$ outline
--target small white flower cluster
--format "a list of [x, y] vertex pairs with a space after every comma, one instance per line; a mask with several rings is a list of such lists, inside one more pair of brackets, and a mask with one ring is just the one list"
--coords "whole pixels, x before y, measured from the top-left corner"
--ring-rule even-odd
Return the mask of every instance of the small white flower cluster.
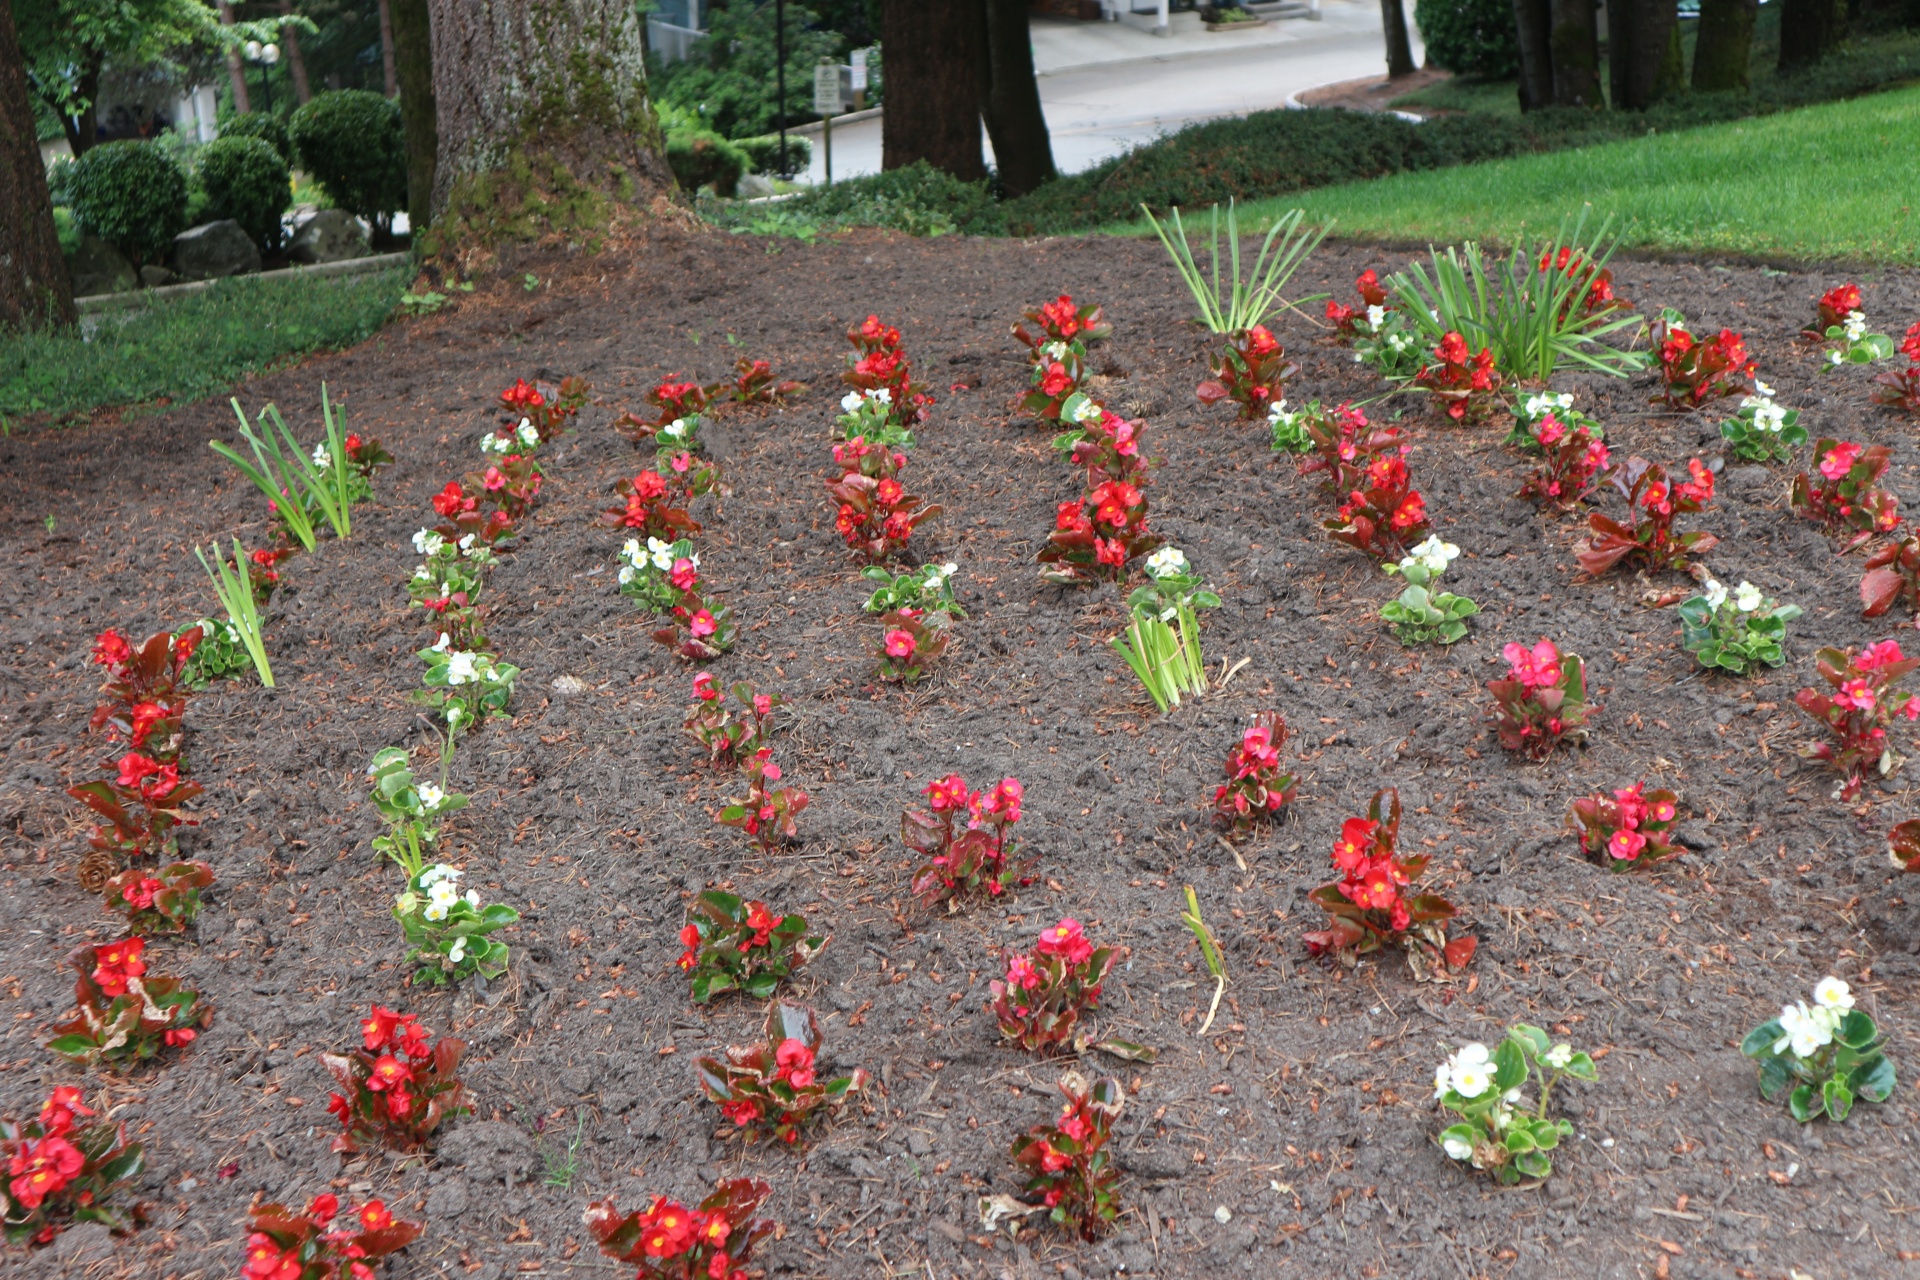
[[1844, 322], [1843, 333], [1845, 340], [1849, 343], [1857, 343], [1864, 337], [1866, 329], [1866, 318], [1863, 311], [1857, 309], [1849, 312]]
[[1818, 982], [1813, 989], [1814, 1005], [1810, 1008], [1804, 1000], [1783, 1007], [1779, 1019], [1783, 1034], [1772, 1047], [1775, 1054], [1787, 1050], [1800, 1059], [1809, 1058], [1831, 1043], [1846, 1012], [1854, 1007], [1855, 1001], [1846, 982], [1829, 975]]
[[1414, 547], [1398, 566], [1402, 572], [1414, 568], [1423, 569], [1430, 579], [1437, 579], [1445, 573], [1452, 562], [1460, 556], [1461, 552], [1458, 546], [1441, 540], [1437, 535], [1430, 535], [1427, 539]]
[[1772, 389], [1763, 383], [1756, 382], [1756, 389], [1760, 394], [1742, 398], [1741, 411], [1751, 410], [1751, 421], [1754, 429], [1776, 435], [1782, 431], [1789, 411], [1772, 400]]
[[[423, 528], [413, 534], [412, 543], [416, 552], [430, 559], [440, 557], [446, 551], [449, 544], [445, 538], [437, 532]], [[491, 563], [494, 559], [492, 549], [478, 542], [474, 534], [466, 534], [454, 546], [461, 557], [479, 564]], [[427, 576], [417, 570], [415, 577]]]
[[326, 441], [322, 441], [316, 445], [312, 457], [312, 462], [316, 468], [323, 471], [328, 469], [331, 464], [331, 454]]
[[242, 643], [242, 638], [237, 630], [231, 623], [202, 618], [195, 623], [201, 630], [205, 639], [213, 639], [217, 637], [227, 643], [237, 645]]
[[1435, 1070], [1435, 1099], [1443, 1098], [1450, 1090], [1465, 1099], [1478, 1098], [1493, 1086], [1493, 1070], [1491, 1056], [1484, 1044], [1473, 1042], [1465, 1045]]
[[527, 453], [537, 449], [540, 443], [539, 433], [527, 418], [522, 419], [515, 431], [507, 435], [490, 432], [483, 437], [479, 445], [483, 453], [504, 455], [515, 452]]
[[[617, 578], [621, 585], [629, 584], [642, 572], [650, 570], [665, 573], [671, 570], [675, 562], [673, 544], [650, 536], [644, 549], [637, 539], [628, 539], [619, 553], [621, 564]], [[696, 571], [699, 565], [698, 553], [690, 553], [687, 558]]]
[[[457, 883], [463, 873], [449, 865], [440, 862], [422, 872], [419, 886], [427, 892], [427, 901], [422, 913], [426, 920], [438, 923], [445, 920], [451, 908], [463, 899]], [[478, 891], [468, 890], [464, 897], [469, 906], [477, 909], [481, 903]], [[460, 957], [452, 956], [457, 961]]]
[[1366, 322], [1369, 328], [1377, 332], [1385, 321], [1386, 311], [1383, 306], [1376, 304], [1370, 304], [1366, 311]]
[[1531, 396], [1524, 402], [1523, 409], [1525, 417], [1529, 423], [1536, 423], [1549, 414], [1557, 415], [1571, 412], [1575, 398], [1569, 393], [1548, 394], [1544, 393]]
[[1082, 397], [1076, 405], [1069, 416], [1075, 424], [1097, 423], [1102, 420], [1104, 410], [1102, 406], [1090, 398]]
[[1156, 579], [1188, 576], [1190, 569], [1189, 562], [1182, 551], [1172, 546], [1165, 546], [1148, 556], [1145, 565], [1146, 572]]
[[864, 400], [871, 400], [890, 406], [892, 402], [890, 388], [881, 388], [850, 392], [842, 398], [841, 407], [844, 413], [850, 414], [858, 412]]
[[678, 418], [660, 428], [657, 434], [660, 439], [684, 446], [690, 443], [697, 424], [697, 418], [690, 422], [687, 418]]
[[947, 581], [957, 573], [957, 563], [949, 561], [939, 565], [931, 564], [923, 566], [925, 577], [923, 590], [930, 594], [940, 594], [945, 589]]
[[[1743, 580], [1733, 592], [1733, 598], [1737, 608], [1744, 613], [1751, 613], [1759, 609], [1764, 599], [1762, 591], [1749, 582]], [[1716, 610], [1730, 597], [1727, 588], [1716, 579], [1709, 578], [1702, 595], [1712, 609]]]

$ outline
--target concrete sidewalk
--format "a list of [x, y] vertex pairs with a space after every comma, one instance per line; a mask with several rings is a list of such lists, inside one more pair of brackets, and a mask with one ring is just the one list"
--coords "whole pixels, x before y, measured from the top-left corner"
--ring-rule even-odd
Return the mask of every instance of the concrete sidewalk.
[[[1161, 38], [1121, 24], [1035, 19], [1033, 30], [1038, 84], [1058, 169], [1075, 173], [1192, 122], [1284, 107], [1289, 95], [1318, 85], [1385, 72], [1379, 8], [1366, 0], [1325, 0], [1322, 20], [1286, 19], [1251, 32], [1179, 34]], [[837, 179], [880, 171], [881, 119], [873, 117], [834, 127], [833, 176]], [[815, 144], [807, 181], [824, 182], [826, 162], [817, 124], [805, 130]], [[991, 146], [982, 142], [991, 164]]]

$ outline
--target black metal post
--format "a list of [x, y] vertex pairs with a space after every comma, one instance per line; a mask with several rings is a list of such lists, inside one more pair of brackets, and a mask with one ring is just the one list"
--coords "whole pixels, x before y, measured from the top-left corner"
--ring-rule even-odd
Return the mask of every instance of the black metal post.
[[779, 167], [782, 178], [791, 176], [788, 159], [787, 124], [785, 102], [786, 80], [786, 49], [784, 19], [784, 0], [775, 0], [776, 18], [776, 84], [779, 131]]

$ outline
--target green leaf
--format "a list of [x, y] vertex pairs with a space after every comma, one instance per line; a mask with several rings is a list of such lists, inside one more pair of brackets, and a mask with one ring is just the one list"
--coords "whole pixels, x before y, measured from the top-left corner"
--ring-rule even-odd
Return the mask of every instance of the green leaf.
[[1515, 1127], [1508, 1132], [1505, 1139], [1505, 1146], [1510, 1153], [1518, 1154], [1534, 1151], [1538, 1146], [1532, 1133], [1526, 1127]]
[[1584, 1052], [1576, 1052], [1569, 1060], [1565, 1073], [1575, 1078], [1588, 1081], [1597, 1080], [1597, 1068], [1591, 1056]]
[[1494, 1054], [1494, 1090], [1503, 1093], [1524, 1083], [1528, 1076], [1527, 1063], [1519, 1043], [1512, 1039], [1502, 1040]]
[[1856, 1008], [1847, 1011], [1841, 1019], [1838, 1029], [1839, 1039], [1854, 1050], [1863, 1052], [1870, 1049], [1878, 1040], [1877, 1028], [1869, 1014]]
[[1551, 1043], [1547, 1033], [1542, 1029], [1528, 1024], [1520, 1023], [1509, 1029], [1508, 1036], [1530, 1051], [1534, 1057], [1539, 1057], [1550, 1051]]
[[1772, 1054], [1772, 1047], [1784, 1033], [1778, 1019], [1773, 1019], [1761, 1025], [1749, 1033], [1742, 1042], [1741, 1051], [1747, 1056], [1756, 1058]]
[[1850, 1076], [1850, 1087], [1860, 1098], [1876, 1103], [1883, 1102], [1892, 1092], [1896, 1083], [1894, 1066], [1890, 1059], [1879, 1053], [1856, 1065]]
[[1758, 1084], [1762, 1097], [1769, 1101], [1776, 1101], [1794, 1082], [1794, 1077], [1788, 1065], [1782, 1058], [1776, 1056], [1764, 1059], [1760, 1067]]
[[48, 1042], [46, 1047], [55, 1053], [70, 1057], [83, 1055], [95, 1047], [93, 1041], [81, 1034], [70, 1034], [58, 1037]]
[[1816, 1106], [1817, 1097], [1812, 1085], [1803, 1083], [1794, 1089], [1789, 1096], [1788, 1101], [1790, 1112], [1797, 1121], [1805, 1123], [1819, 1114], [1820, 1107], [1824, 1106], [1823, 1100]]
[[1855, 1097], [1841, 1078], [1835, 1077], [1826, 1081], [1822, 1087], [1823, 1102], [1828, 1115], [1837, 1122], [1843, 1122], [1850, 1112]]
[[1517, 1168], [1528, 1176], [1537, 1179], [1544, 1179], [1550, 1177], [1552, 1171], [1551, 1158], [1537, 1151], [1523, 1154], [1516, 1157], [1514, 1163]]

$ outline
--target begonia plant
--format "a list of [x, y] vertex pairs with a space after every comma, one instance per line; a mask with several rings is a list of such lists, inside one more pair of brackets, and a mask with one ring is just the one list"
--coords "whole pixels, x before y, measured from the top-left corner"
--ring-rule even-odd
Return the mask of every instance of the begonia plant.
[[749, 1144], [766, 1137], [788, 1145], [797, 1145], [809, 1129], [843, 1107], [869, 1081], [869, 1072], [857, 1068], [845, 1076], [824, 1079], [818, 1068], [818, 1055], [824, 1040], [816, 1013], [810, 1008], [778, 999], [768, 1005], [763, 1044], [729, 1047], [722, 1057], [703, 1056], [696, 1059], [693, 1072], [702, 1089]]
[[862, 571], [863, 578], [881, 585], [869, 595], [863, 606], [868, 614], [882, 614], [905, 607], [944, 613], [956, 619], [963, 619], [967, 616], [954, 595], [953, 580], [959, 565], [950, 562], [925, 564], [918, 569], [897, 574], [885, 566], [869, 566]]
[[[1302, 460], [1298, 469], [1301, 476], [1318, 475], [1321, 493], [1337, 501], [1345, 501], [1349, 493], [1361, 486], [1374, 464], [1388, 457], [1403, 457], [1409, 450], [1406, 433], [1396, 427], [1371, 425], [1363, 412], [1347, 403], [1328, 411], [1317, 411], [1317, 402], [1288, 425], [1304, 433], [1313, 456]], [[1276, 422], [1276, 440], [1281, 426]]]
[[837, 506], [834, 526], [849, 547], [871, 562], [880, 562], [904, 551], [913, 532], [924, 522], [942, 514], [943, 508], [937, 504], [922, 505], [919, 498], [907, 491], [896, 475], [904, 462], [904, 455], [891, 455], [895, 461], [877, 476], [850, 469], [827, 484], [828, 494]]
[[1744, 397], [1736, 414], [1721, 425], [1720, 431], [1734, 457], [1753, 462], [1783, 461], [1791, 457], [1794, 450], [1809, 439], [1806, 430], [1798, 425], [1799, 411], [1781, 406], [1772, 399], [1773, 389], [1763, 382], [1755, 381], [1755, 394]]
[[714, 813], [714, 822], [739, 829], [749, 836], [764, 854], [798, 838], [797, 816], [810, 802], [807, 793], [791, 785], [774, 786], [784, 777], [780, 766], [772, 760], [772, 747], [762, 746], [741, 764], [750, 788], [744, 798], [729, 801]]
[[1567, 822], [1578, 837], [1583, 854], [1616, 872], [1651, 866], [1679, 854], [1670, 834], [1679, 821], [1677, 794], [1668, 789], [1645, 790], [1644, 781], [1630, 787], [1577, 798], [1572, 804]]
[[1677, 534], [1672, 530], [1675, 515], [1698, 513], [1714, 496], [1715, 476], [1698, 458], [1688, 461], [1688, 480], [1673, 482], [1664, 466], [1633, 455], [1625, 464], [1610, 468], [1610, 483], [1627, 498], [1632, 515], [1631, 525], [1599, 512], [1589, 514], [1589, 536], [1574, 552], [1582, 571], [1595, 577], [1624, 562], [1651, 571], [1688, 569], [1690, 556], [1703, 555], [1719, 543], [1716, 536], [1703, 530]]
[[702, 582], [696, 573], [693, 584], [680, 591], [677, 600], [666, 613], [662, 625], [651, 633], [653, 640], [667, 647], [682, 658], [691, 661], [709, 661], [730, 651], [734, 645], [736, 633], [729, 606], [706, 598], [701, 594]]
[[1099, 1009], [1102, 985], [1119, 953], [1113, 946], [1094, 947], [1078, 920], [1068, 917], [1042, 931], [1029, 954], [1006, 950], [1004, 977], [990, 981], [991, 1007], [1003, 1037], [1032, 1052], [1059, 1051], [1071, 1046], [1081, 1015]]
[[1033, 359], [1038, 363], [1040, 349], [1052, 342], [1074, 342], [1089, 343], [1110, 337], [1114, 327], [1102, 319], [1102, 307], [1096, 303], [1075, 304], [1071, 296], [1063, 293], [1054, 300], [1023, 312], [1026, 322], [1035, 326], [1033, 332], [1018, 322], [1011, 327], [1012, 336], [1033, 353]]
[[687, 908], [686, 921], [678, 936], [684, 950], [676, 966], [690, 977], [692, 999], [699, 1004], [731, 991], [739, 991], [756, 1000], [770, 999], [783, 981], [825, 947], [828, 937], [809, 934], [807, 920], [798, 913], [775, 914], [765, 903], [715, 889], [702, 891]]
[[372, 838], [372, 847], [392, 859], [410, 879], [425, 869], [427, 849], [437, 838], [437, 820], [468, 805], [467, 795], [444, 790], [444, 768], [440, 785], [415, 779], [408, 752], [403, 748], [387, 747], [376, 752], [367, 770], [372, 799], [387, 826], [386, 834]]
[[1502, 747], [1537, 762], [1545, 759], [1561, 744], [1582, 745], [1588, 736], [1587, 722], [1600, 708], [1587, 703], [1583, 660], [1576, 654], [1562, 654], [1553, 641], [1543, 638], [1530, 649], [1519, 643], [1506, 644], [1502, 656], [1509, 665], [1507, 675], [1486, 685], [1496, 702], [1487, 717]]
[[[1527, 1179], [1544, 1180], [1553, 1173], [1550, 1153], [1575, 1131], [1571, 1120], [1548, 1118], [1552, 1089], [1565, 1077], [1589, 1081], [1599, 1078], [1592, 1057], [1565, 1042], [1553, 1043], [1544, 1029], [1523, 1023], [1514, 1025], [1491, 1054], [1478, 1042], [1466, 1044], [1435, 1071], [1435, 1101], [1460, 1119], [1438, 1134], [1437, 1142], [1449, 1158], [1491, 1175], [1500, 1185], [1513, 1186]], [[1530, 1082], [1538, 1094], [1530, 1107], [1523, 1094]]]
[[1277, 711], [1258, 712], [1242, 732], [1240, 741], [1229, 751], [1224, 763], [1225, 782], [1216, 787], [1212, 803], [1215, 821], [1235, 837], [1247, 834], [1262, 818], [1276, 818], [1297, 794], [1297, 777], [1281, 770], [1280, 753], [1289, 735], [1284, 717]]
[[929, 666], [944, 657], [952, 639], [951, 616], [945, 612], [924, 610], [904, 606], [875, 618], [878, 630], [873, 639], [871, 650], [876, 660], [875, 677], [884, 681], [915, 684], [926, 674]]
[[1858, 286], [1850, 283], [1829, 290], [1817, 300], [1815, 324], [1802, 335], [1826, 344], [1828, 353], [1820, 366], [1825, 373], [1850, 364], [1867, 364], [1890, 357], [1896, 349], [1892, 339], [1885, 335], [1867, 332], [1867, 323]]
[[1390, 308], [1389, 296], [1374, 270], [1369, 267], [1356, 280], [1355, 287], [1361, 304], [1356, 308], [1330, 299], [1326, 304], [1325, 315], [1338, 337], [1350, 341], [1379, 331]]
[[1200, 384], [1195, 393], [1202, 404], [1209, 406], [1229, 399], [1239, 406], [1239, 418], [1250, 421], [1267, 417], [1271, 407], [1284, 399], [1286, 381], [1298, 374], [1300, 368], [1286, 358], [1283, 348], [1265, 326], [1257, 325], [1229, 336], [1227, 343], [1209, 361], [1210, 378]]
[[620, 565], [616, 577], [621, 593], [655, 614], [668, 613], [680, 601], [682, 594], [697, 584], [700, 559], [692, 541], [686, 538], [669, 541], [650, 535], [643, 546], [639, 538], [628, 538], [618, 555]]
[[1916, 322], [1906, 330], [1898, 351], [1907, 357], [1910, 363], [1905, 369], [1889, 371], [1876, 376], [1871, 397], [1875, 403], [1920, 413], [1920, 322]]
[[1891, 533], [1899, 526], [1898, 498], [1878, 485], [1892, 463], [1891, 449], [1883, 445], [1865, 446], [1824, 437], [1814, 444], [1815, 471], [1796, 474], [1789, 490], [1789, 505], [1796, 514], [1824, 525], [1831, 535], [1845, 537], [1845, 549], [1856, 547], [1877, 534]]
[[1092, 487], [1083, 498], [1058, 504], [1055, 527], [1036, 559], [1046, 567], [1040, 575], [1047, 581], [1070, 585], [1123, 578], [1131, 562], [1156, 550], [1164, 540], [1149, 532], [1147, 499], [1137, 485], [1115, 480]]
[[1904, 599], [1910, 608], [1920, 611], [1920, 527], [1910, 525], [1903, 536], [1874, 552], [1864, 563], [1864, 574], [1859, 588], [1865, 617], [1882, 616], [1895, 602]]
[[716, 685], [710, 672], [702, 671], [693, 676], [688, 714], [683, 726], [701, 745], [712, 764], [736, 767], [767, 746], [772, 713], [784, 701], [778, 694], [758, 694], [749, 681], [738, 681], [726, 692]]
[[848, 330], [847, 338], [857, 351], [841, 381], [858, 392], [885, 390], [889, 393], [886, 401], [894, 421], [905, 428], [925, 420], [933, 400], [922, 384], [912, 381], [910, 362], [902, 349], [899, 329], [881, 323], [876, 315], [869, 315], [862, 323]]
[[1448, 331], [1432, 350], [1432, 360], [1424, 364], [1411, 380], [1414, 386], [1430, 393], [1448, 418], [1460, 423], [1475, 424], [1489, 420], [1500, 408], [1505, 378], [1495, 367], [1492, 351], [1484, 346], [1478, 353], [1472, 353], [1460, 333]]
[[615, 489], [624, 499], [622, 506], [604, 511], [601, 520], [610, 526], [631, 531], [638, 538], [657, 538], [671, 543], [700, 530], [701, 526], [681, 507], [674, 505], [677, 496], [660, 472], [646, 468], [631, 478], [617, 482]]
[[1802, 615], [1799, 605], [1781, 604], [1744, 580], [1731, 593], [1719, 581], [1709, 578], [1702, 593], [1682, 602], [1678, 609], [1682, 622], [1682, 647], [1694, 655], [1703, 668], [1742, 674], [1759, 665], [1778, 667], [1784, 663], [1785, 623]]
[[341, 1216], [339, 1199], [329, 1192], [314, 1197], [300, 1213], [278, 1203], [258, 1203], [250, 1209], [243, 1280], [373, 1280], [375, 1263], [416, 1241], [422, 1231], [421, 1224], [396, 1220], [382, 1200], [371, 1200]]
[[1703, 340], [1695, 335], [1682, 312], [1667, 307], [1651, 327], [1651, 341], [1659, 363], [1662, 393], [1653, 401], [1681, 409], [1696, 409], [1715, 399], [1748, 394], [1753, 390], [1757, 362], [1748, 355], [1742, 335], [1724, 327], [1718, 334]]
[[455, 1037], [442, 1037], [435, 1042], [416, 1017], [376, 1005], [359, 1025], [361, 1045], [344, 1053], [321, 1053], [321, 1063], [343, 1092], [329, 1094], [328, 1110], [343, 1126], [332, 1142], [333, 1152], [351, 1153], [382, 1145], [401, 1151], [414, 1151], [432, 1142], [442, 1125], [472, 1111], [465, 1086], [456, 1072], [467, 1045]]
[[77, 972], [75, 1008], [66, 1021], [53, 1025], [54, 1037], [47, 1046], [52, 1052], [84, 1065], [105, 1065], [118, 1072], [153, 1057], [163, 1049], [188, 1045], [211, 1020], [211, 1010], [176, 977], [149, 973], [143, 955], [145, 939], [133, 936], [108, 944], [75, 948], [68, 961]]
[[128, 1140], [125, 1122], [85, 1122], [98, 1114], [85, 1104], [80, 1088], [55, 1086], [33, 1120], [0, 1120], [0, 1159], [5, 1161], [7, 1175], [0, 1183], [0, 1209], [4, 1210], [4, 1234], [11, 1243], [47, 1245], [67, 1226], [96, 1222], [121, 1235], [146, 1220], [147, 1206], [116, 1204], [120, 1191], [141, 1173], [145, 1161], [142, 1145]]
[[1572, 510], [1589, 497], [1601, 477], [1612, 466], [1608, 446], [1582, 425], [1570, 429], [1553, 414], [1549, 412], [1531, 425], [1529, 438], [1542, 456], [1542, 463], [1529, 474], [1516, 496], [1564, 512]]
[[1347, 819], [1331, 854], [1342, 879], [1314, 889], [1308, 896], [1328, 914], [1327, 928], [1303, 935], [1310, 954], [1330, 954], [1346, 965], [1354, 965], [1358, 957], [1393, 945], [1404, 949], [1417, 974], [1437, 976], [1466, 967], [1476, 949], [1477, 939], [1470, 934], [1448, 939], [1446, 922], [1457, 915], [1457, 907], [1440, 895], [1410, 892], [1428, 867], [1429, 854], [1402, 855], [1396, 848], [1402, 811], [1397, 789], [1384, 787], [1371, 798], [1367, 817]]
[[1795, 693], [1795, 705], [1827, 729], [1833, 740], [1808, 744], [1800, 749], [1801, 758], [1823, 760], [1841, 773], [1842, 779], [1834, 794], [1836, 799], [1851, 800], [1857, 796], [1870, 771], [1886, 777], [1900, 761], [1887, 732], [1897, 719], [1920, 720], [1920, 697], [1894, 686], [1920, 665], [1920, 658], [1907, 658], [1895, 640], [1882, 640], [1862, 650], [1823, 648], [1815, 654], [1816, 668], [1829, 687], [1829, 693], [1806, 687]]
[[201, 860], [175, 862], [150, 870], [133, 866], [108, 880], [101, 891], [106, 910], [123, 915], [131, 932], [144, 936], [182, 932], [194, 922], [201, 904], [200, 891], [214, 883], [212, 868]]
[[455, 649], [448, 634], [443, 632], [436, 643], [415, 653], [427, 666], [421, 677], [422, 688], [412, 691], [409, 698], [443, 716], [451, 733], [469, 733], [481, 727], [489, 716], [505, 713], [521, 668], [498, 660], [493, 654]]
[[736, 358], [733, 379], [714, 383], [707, 390], [711, 397], [743, 404], [775, 404], [794, 394], [807, 389], [805, 384], [794, 380], [778, 378], [773, 372], [771, 361], [743, 356]]
[[1569, 393], [1540, 392], [1517, 400], [1511, 407], [1513, 422], [1502, 444], [1519, 448], [1524, 452], [1542, 453], [1544, 449], [1536, 429], [1547, 417], [1554, 418], [1564, 433], [1584, 428], [1591, 440], [1603, 440], [1605, 435], [1602, 423], [1575, 408], [1575, 397]]
[[507, 973], [510, 950], [505, 943], [488, 935], [519, 920], [518, 911], [501, 904], [484, 905], [477, 890], [459, 891], [458, 882], [464, 873], [445, 863], [435, 863], [410, 876], [406, 890], [395, 897], [391, 915], [402, 928], [408, 947], [406, 961], [414, 966], [413, 980], [416, 985], [448, 985], [476, 976], [490, 982]]
[[1081, 393], [1088, 375], [1084, 348], [1077, 342], [1049, 342], [1039, 349], [1029, 374], [1029, 388], [1015, 400], [1014, 409], [1041, 422], [1060, 422], [1063, 406], [1074, 396]]
[[1125, 1092], [1118, 1080], [1108, 1077], [1089, 1083], [1076, 1072], [1067, 1072], [1057, 1084], [1065, 1102], [1057, 1119], [1035, 1126], [1013, 1141], [1011, 1158], [1029, 1174], [1025, 1189], [1029, 1195], [1038, 1195], [1051, 1220], [1090, 1241], [1120, 1216], [1120, 1202], [1115, 1188], [1120, 1172], [1108, 1148], [1112, 1126], [1124, 1110]]
[[1405, 555], [1409, 547], [1430, 529], [1423, 495], [1413, 487], [1405, 458], [1399, 453], [1388, 453], [1372, 460], [1333, 517], [1321, 522], [1330, 537], [1373, 558], [1379, 564]]
[[1426, 643], [1452, 644], [1465, 637], [1468, 629], [1466, 619], [1479, 613], [1479, 606], [1471, 598], [1436, 589], [1436, 585], [1461, 550], [1456, 546], [1432, 534], [1396, 564], [1382, 565], [1384, 572], [1402, 577], [1408, 584], [1397, 598], [1381, 607], [1381, 615], [1401, 643], [1408, 646]]
[[923, 790], [929, 804], [926, 809], [907, 809], [901, 815], [901, 842], [910, 851], [926, 860], [912, 873], [911, 889], [931, 906], [945, 903], [951, 913], [970, 899], [999, 896], [1018, 878], [1022, 859], [1009, 831], [1021, 818], [1024, 791], [1018, 778], [1005, 777], [989, 791], [970, 791], [962, 775], [955, 773], [931, 782]]
[[1859, 1007], [1848, 983], [1829, 975], [1814, 985], [1812, 1007], [1802, 1000], [1782, 1007], [1780, 1014], [1750, 1032], [1741, 1045], [1743, 1054], [1759, 1061], [1759, 1090], [1764, 1099], [1775, 1102], [1784, 1095], [1794, 1120], [1804, 1123], [1824, 1116], [1839, 1123], [1847, 1119], [1857, 1101], [1884, 1103], [1896, 1086], [1895, 1066], [1885, 1053], [1883, 1038], [1872, 1017]]
[[1140, 453], [1146, 423], [1124, 418], [1085, 395], [1076, 393], [1063, 405], [1061, 421], [1069, 428], [1052, 439], [1052, 446], [1065, 463], [1084, 470], [1088, 489], [1109, 482], [1121, 482], [1140, 487], [1147, 483], [1147, 459]]
[[761, 1179], [735, 1178], [718, 1180], [714, 1191], [692, 1209], [664, 1196], [656, 1196], [646, 1210], [621, 1214], [612, 1198], [588, 1205], [583, 1221], [605, 1255], [638, 1266], [638, 1280], [744, 1280], [764, 1274], [763, 1268], [747, 1269], [757, 1247], [781, 1231], [773, 1221], [754, 1217], [773, 1189]]

